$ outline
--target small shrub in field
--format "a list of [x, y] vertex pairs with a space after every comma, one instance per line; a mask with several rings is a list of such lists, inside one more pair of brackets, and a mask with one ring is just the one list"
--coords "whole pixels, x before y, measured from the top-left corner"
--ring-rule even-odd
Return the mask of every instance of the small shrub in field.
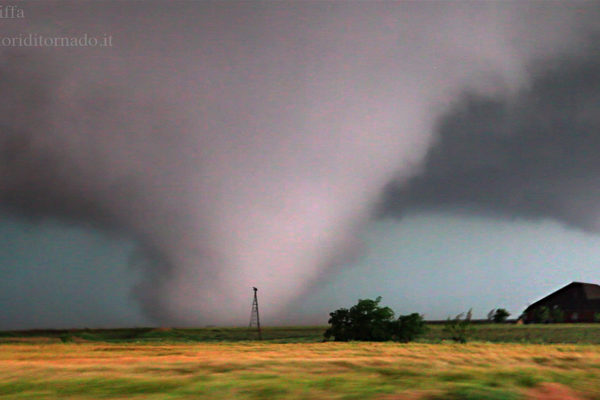
[[458, 315], [453, 319], [448, 318], [448, 319], [444, 327], [444, 331], [450, 338], [456, 342], [462, 343], [466, 343], [471, 330], [471, 326], [472, 308], [466, 314], [462, 313]]
[[595, 313], [594, 316], [594, 321], [596, 322], [600, 322], [600, 311], [599, 313]]
[[493, 315], [492, 319], [494, 323], [501, 323], [506, 322], [507, 318], [511, 315], [510, 314], [506, 309], [501, 308], [497, 309], [496, 309]]

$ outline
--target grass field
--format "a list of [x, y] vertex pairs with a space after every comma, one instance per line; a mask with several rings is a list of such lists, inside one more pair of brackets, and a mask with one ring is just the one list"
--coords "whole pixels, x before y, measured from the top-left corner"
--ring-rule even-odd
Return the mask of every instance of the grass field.
[[[256, 332], [251, 332], [246, 328], [220, 328], [183, 329], [140, 328], [122, 329], [91, 329], [69, 330], [40, 330], [9, 332], [0, 332], [0, 343], [19, 342], [25, 340], [31, 342], [40, 341], [44, 342], [97, 341], [120, 343], [153, 343], [160, 342], [164, 343], [242, 341], [254, 340], [258, 338]], [[323, 334], [326, 328], [322, 326], [303, 326], [297, 327], [292, 326], [288, 327], [265, 327], [262, 332], [263, 339], [274, 342], [288, 342], [292, 343], [319, 342], [323, 340]]]
[[[600, 331], [596, 325], [482, 326], [473, 327], [472, 337], [487, 335], [487, 342], [475, 341], [465, 344], [440, 342], [441, 326], [433, 326], [423, 343], [320, 343], [323, 327], [270, 328], [265, 330], [266, 342], [244, 341], [245, 329], [218, 328], [189, 330], [168, 330], [164, 329], [85, 331], [44, 331], [0, 334], [0, 399], [310, 399], [421, 399], [425, 400], [454, 399], [600, 399], [600, 345], [584, 343], [583, 337], [593, 342]], [[549, 341], [574, 341], [580, 344], [546, 344], [514, 343], [539, 332]], [[490, 343], [509, 338], [513, 343]]]
[[[473, 324], [470, 330], [469, 339], [475, 341], [481, 341], [502, 343], [506, 342], [519, 343], [533, 343], [542, 344], [565, 343], [596, 344], [600, 344], [600, 324], [530, 324], [526, 325], [506, 324], [489, 324]], [[422, 341], [437, 342], [446, 338], [443, 331], [443, 324], [428, 325], [429, 331], [422, 337]]]
[[0, 346], [0, 397], [4, 399], [33, 399], [60, 398], [69, 399], [128, 398], [151, 399], [453, 399], [519, 399], [549, 391], [573, 398], [600, 398], [600, 345], [542, 345], [475, 343], [466, 344], [322, 343], [285, 344], [249, 342], [234, 343], [154, 344], [115, 344], [83, 343], [51, 344], [7, 344]]
[[[258, 335], [243, 328], [162, 329], [148, 328], [121, 329], [41, 330], [13, 332], [0, 332], [0, 343], [17, 342], [24, 340], [48, 342], [95, 341], [122, 343], [157, 343], [243, 341], [256, 339]], [[600, 344], [600, 324], [535, 324], [527, 325], [505, 324], [476, 324], [471, 325], [469, 336], [471, 341], [551, 344], [562, 343]], [[263, 340], [280, 343], [314, 343], [322, 341], [326, 326], [292, 326], [288, 327], [268, 327], [263, 329]], [[448, 338], [443, 331], [444, 324], [428, 324], [428, 331], [418, 342], [438, 343]]]

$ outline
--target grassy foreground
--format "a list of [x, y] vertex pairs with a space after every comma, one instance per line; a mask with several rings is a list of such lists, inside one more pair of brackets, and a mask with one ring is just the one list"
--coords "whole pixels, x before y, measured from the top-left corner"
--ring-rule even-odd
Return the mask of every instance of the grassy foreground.
[[557, 345], [470, 343], [463, 345], [447, 343], [309, 343], [291, 344], [259, 342], [149, 344], [89, 343], [13, 343], [0, 345], [0, 398], [5, 399], [263, 399], [490, 399], [600, 399], [600, 345]]
[[0, 332], [0, 399], [370, 399], [380, 400], [405, 399], [441, 400], [548, 399], [600, 399], [600, 324], [515, 325], [511, 324], [473, 324], [469, 334], [471, 342], [465, 345], [444, 342], [443, 324], [430, 324], [428, 333], [416, 343], [321, 343], [325, 327], [276, 327], [263, 329], [263, 342], [250, 341], [257, 336], [244, 328], [165, 329], [146, 328], [91, 330], [41, 330], [21, 332]]

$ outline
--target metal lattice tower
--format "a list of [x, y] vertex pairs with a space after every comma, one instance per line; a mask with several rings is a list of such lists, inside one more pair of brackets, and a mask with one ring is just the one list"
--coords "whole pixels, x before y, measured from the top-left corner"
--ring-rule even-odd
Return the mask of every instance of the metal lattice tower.
[[258, 334], [258, 339], [262, 341], [262, 337], [260, 323], [258, 303], [257, 296], [257, 288], [253, 286], [254, 295], [251, 313], [249, 326], [248, 327], [250, 331], [254, 326], [256, 326]]

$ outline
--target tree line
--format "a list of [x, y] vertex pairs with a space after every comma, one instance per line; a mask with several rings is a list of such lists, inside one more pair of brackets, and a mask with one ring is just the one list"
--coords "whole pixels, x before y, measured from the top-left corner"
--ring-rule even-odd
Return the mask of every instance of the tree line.
[[[423, 316], [417, 313], [402, 315], [396, 318], [393, 310], [389, 307], [380, 305], [381, 295], [374, 300], [370, 299], [359, 299], [357, 304], [348, 309], [341, 308], [330, 313], [329, 326], [324, 335], [326, 340], [343, 341], [387, 341], [410, 342], [427, 332], [427, 328]], [[466, 314], [462, 313], [452, 319], [448, 318], [444, 327], [444, 331], [451, 340], [462, 343], [466, 343], [471, 327], [471, 309]], [[502, 308], [491, 310], [488, 314], [488, 319], [496, 323], [502, 323], [506, 321], [510, 313]]]

